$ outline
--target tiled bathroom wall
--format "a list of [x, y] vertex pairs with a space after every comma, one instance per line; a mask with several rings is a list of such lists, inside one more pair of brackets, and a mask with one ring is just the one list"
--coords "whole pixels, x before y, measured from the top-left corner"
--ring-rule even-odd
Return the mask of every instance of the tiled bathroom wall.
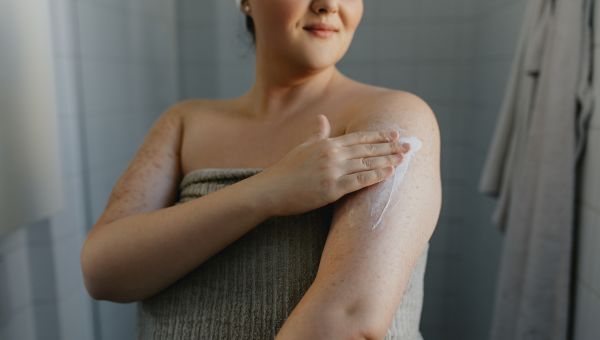
[[179, 63], [176, 1], [118, 0], [48, 0], [53, 24], [51, 29], [55, 47], [55, 63], [62, 160], [66, 202], [64, 211], [52, 219], [25, 226], [0, 241], [0, 339], [132, 339], [135, 331], [135, 305], [92, 301], [84, 287], [80, 267], [80, 248], [88, 230], [104, 209], [111, 189], [128, 164], [154, 120], [168, 107], [179, 100]]
[[[88, 228], [95, 222], [104, 209], [111, 190], [119, 177], [128, 165], [150, 127], [165, 110], [179, 100], [179, 79], [178, 18], [175, 0], [150, 1], [144, 0], [77, 0], [72, 3], [77, 23], [77, 60], [81, 98], [81, 129], [86, 149], [83, 156], [89, 195], [89, 213]], [[129, 339], [134, 337], [136, 304], [121, 304], [102, 301], [96, 303], [96, 339]]]
[[217, 80], [217, 70], [220, 63], [216, 54], [219, 41], [216, 37], [219, 21], [216, 15], [216, 9], [221, 1], [178, 0], [176, 3], [179, 19], [177, 23], [180, 57], [179, 81], [182, 98], [216, 98], [219, 91]]

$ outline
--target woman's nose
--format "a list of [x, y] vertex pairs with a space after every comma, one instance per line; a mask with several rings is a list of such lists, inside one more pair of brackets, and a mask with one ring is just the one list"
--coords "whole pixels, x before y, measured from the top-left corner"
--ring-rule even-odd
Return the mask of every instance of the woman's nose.
[[314, 11], [318, 14], [336, 13], [338, 9], [338, 0], [315, 0], [312, 4], [313, 11]]

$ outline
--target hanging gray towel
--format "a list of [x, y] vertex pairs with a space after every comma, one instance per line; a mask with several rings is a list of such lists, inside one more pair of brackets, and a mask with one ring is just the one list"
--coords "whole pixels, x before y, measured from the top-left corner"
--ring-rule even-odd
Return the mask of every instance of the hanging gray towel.
[[499, 199], [492, 220], [505, 235], [491, 335], [492, 340], [514, 339], [567, 340], [572, 240], [574, 225], [575, 176], [577, 160], [581, 156], [585, 139], [585, 127], [591, 115], [593, 103], [591, 74], [592, 61], [593, 0], [532, 0], [528, 3], [507, 90], [498, 119], [498, 124], [478, 189], [483, 193]]

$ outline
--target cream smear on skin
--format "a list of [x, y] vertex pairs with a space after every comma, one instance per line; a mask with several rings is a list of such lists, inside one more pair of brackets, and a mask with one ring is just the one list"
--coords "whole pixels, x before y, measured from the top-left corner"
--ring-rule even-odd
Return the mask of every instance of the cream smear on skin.
[[403, 181], [405, 175], [409, 167], [412, 158], [422, 145], [421, 140], [416, 137], [411, 136], [409, 137], [400, 137], [399, 142], [407, 143], [410, 144], [410, 149], [404, 156], [399, 166], [395, 168], [392, 181], [384, 181], [378, 190], [385, 193], [378, 194], [371, 208], [371, 218], [379, 212], [379, 216], [371, 230], [376, 229], [380, 224], [384, 215], [388, 208], [393, 208], [398, 203], [399, 199], [398, 195], [395, 195]]
[[[399, 186], [401, 186], [412, 159], [422, 146], [422, 142], [419, 138], [412, 136], [402, 136], [407, 130], [400, 128], [396, 125], [393, 129], [383, 128], [390, 131], [396, 130], [400, 136], [397, 141], [402, 143], [406, 143], [410, 144], [410, 150], [404, 155], [400, 164], [394, 169], [393, 180], [387, 179], [371, 187], [375, 192], [375, 198], [370, 207], [370, 221], [376, 220], [371, 229], [374, 230], [379, 227], [385, 214], [388, 209], [393, 209], [396, 204], [400, 201], [399, 195], [396, 195]], [[369, 126], [373, 128], [377, 128], [377, 126]], [[389, 123], [384, 126], [389, 127]]]

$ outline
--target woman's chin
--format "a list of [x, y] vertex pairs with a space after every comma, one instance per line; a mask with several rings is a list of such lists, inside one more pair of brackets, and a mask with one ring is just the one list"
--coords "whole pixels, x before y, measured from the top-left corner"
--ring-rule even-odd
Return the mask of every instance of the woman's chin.
[[327, 68], [336, 65], [339, 60], [338, 56], [326, 55], [308, 55], [303, 58], [303, 63], [307, 68], [316, 69], [318, 70]]

